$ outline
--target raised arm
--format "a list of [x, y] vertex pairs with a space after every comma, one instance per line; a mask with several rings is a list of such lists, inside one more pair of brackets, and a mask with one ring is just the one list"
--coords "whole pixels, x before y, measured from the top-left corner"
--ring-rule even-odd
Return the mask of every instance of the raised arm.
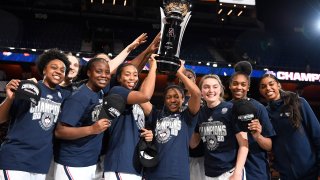
[[160, 33], [157, 34], [157, 35], [146, 49], [132, 60], [131, 63], [137, 68], [138, 72], [142, 71], [142, 70], [147, 62], [151, 55], [156, 52], [156, 51], [159, 47], [160, 41]]
[[140, 45], [146, 42], [147, 36], [147, 34], [145, 33], [143, 33], [138, 37], [130, 44], [124, 49], [113, 59], [109, 62], [110, 70], [111, 74], [114, 74], [118, 66], [126, 59], [130, 52]]
[[184, 65], [184, 61], [181, 61], [181, 65], [177, 72], [177, 77], [181, 80], [188, 92], [190, 92], [191, 96], [188, 102], [188, 106], [189, 110], [192, 114], [196, 114], [199, 111], [200, 107], [201, 98], [201, 94], [200, 90], [197, 85], [184, 74], [185, 69]]
[[143, 111], [145, 116], [149, 116], [152, 110], [152, 106], [154, 106], [149, 102], [144, 103], [140, 104], [140, 108], [141, 107]]
[[14, 91], [17, 90], [18, 86], [19, 86], [20, 80], [14, 79], [12, 79], [6, 86], [6, 97], [4, 101], [0, 104], [0, 124], [5, 122], [8, 121], [10, 116], [9, 113], [12, 103], [13, 105], [14, 95]]
[[144, 80], [139, 90], [140, 91], [131, 91], [128, 96], [127, 101], [128, 104], [139, 104], [149, 102], [154, 92], [156, 77], [157, 62], [156, 62], [155, 58], [157, 55], [155, 54], [151, 56], [149, 60], [150, 68], [149, 72], [147, 76]]

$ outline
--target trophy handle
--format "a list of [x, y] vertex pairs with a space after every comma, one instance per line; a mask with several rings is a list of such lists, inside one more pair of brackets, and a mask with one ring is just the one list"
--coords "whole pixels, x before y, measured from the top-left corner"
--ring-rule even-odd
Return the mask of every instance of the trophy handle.
[[180, 23], [181, 29], [179, 40], [178, 45], [176, 56], [177, 57], [181, 56], [180, 55], [180, 47], [182, 42], [182, 38], [184, 34], [184, 32], [189, 21], [191, 17], [191, 11], [189, 11], [184, 18], [181, 24]]
[[[160, 29], [161, 34], [160, 39], [162, 39], [164, 26], [166, 24], [165, 15], [163, 10], [160, 6], [161, 21], [161, 31]], [[157, 54], [160, 54], [161, 50], [161, 45], [162, 41], [160, 41], [158, 50]]]

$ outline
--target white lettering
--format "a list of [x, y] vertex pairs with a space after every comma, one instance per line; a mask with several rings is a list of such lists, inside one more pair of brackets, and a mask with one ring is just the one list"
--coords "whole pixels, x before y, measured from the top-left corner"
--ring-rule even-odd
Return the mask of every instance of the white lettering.
[[313, 82], [320, 81], [320, 74], [310, 73], [304, 73], [294, 72], [290, 72], [278, 71], [276, 75], [279, 80], [283, 80], [300, 81], [306, 81]]
[[278, 71], [277, 74], [277, 78], [280, 80], [286, 80], [285, 73], [286, 75], [286, 72]]
[[294, 77], [293, 80], [294, 80], [297, 81], [295, 80], [301, 81], [300, 74], [301, 73], [294, 73]]
[[[40, 94], [39, 93], [39, 90], [38, 89], [35, 85], [31, 84], [23, 84], [21, 88], [22, 89], [24, 89], [28, 91], [29, 92], [33, 93], [33, 95], [35, 91], [36, 95]], [[33, 91], [33, 92], [29, 90], [28, 89], [34, 90]]]
[[299, 80], [304, 81], [312, 81], [311, 78], [312, 80], [311, 74], [307, 73], [301, 73], [301, 79]]

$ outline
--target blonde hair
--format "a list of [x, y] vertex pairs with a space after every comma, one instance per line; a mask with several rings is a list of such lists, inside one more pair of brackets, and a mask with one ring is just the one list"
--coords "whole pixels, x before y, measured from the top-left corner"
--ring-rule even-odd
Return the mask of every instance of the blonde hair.
[[210, 74], [203, 76], [200, 81], [199, 84], [199, 88], [202, 89], [202, 87], [204, 80], [211, 78], [211, 79], [215, 79], [217, 81], [221, 88], [220, 99], [221, 101], [225, 99], [223, 99], [224, 95], [224, 91], [225, 89], [223, 85], [221, 80], [218, 75], [214, 74]]

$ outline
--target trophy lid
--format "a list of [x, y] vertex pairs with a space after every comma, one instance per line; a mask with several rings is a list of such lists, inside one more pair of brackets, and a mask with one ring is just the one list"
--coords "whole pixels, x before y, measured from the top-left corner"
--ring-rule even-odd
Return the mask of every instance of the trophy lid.
[[163, 3], [163, 4], [165, 8], [165, 13], [168, 14], [172, 13], [173, 12], [179, 12], [181, 13], [183, 17], [190, 11], [191, 5], [190, 1], [188, 0], [164, 0]]

